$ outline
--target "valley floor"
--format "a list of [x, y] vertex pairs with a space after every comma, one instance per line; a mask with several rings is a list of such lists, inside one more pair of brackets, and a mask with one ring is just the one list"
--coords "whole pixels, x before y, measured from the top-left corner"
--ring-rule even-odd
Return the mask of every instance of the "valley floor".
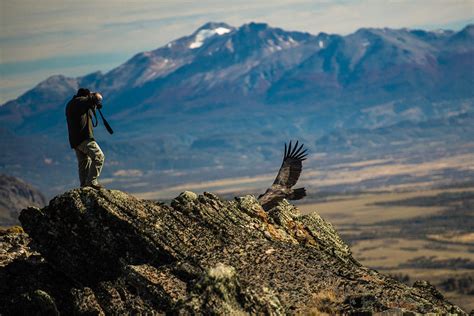
[[389, 274], [411, 285], [416, 280], [428, 280], [438, 288], [449, 299], [463, 308], [468, 312], [474, 308], [474, 186], [472, 187], [438, 189], [404, 192], [380, 193], [367, 193], [321, 197], [313, 203], [298, 205], [302, 213], [316, 212], [333, 224], [346, 241], [350, 243], [354, 257], [363, 264], [384, 273]]

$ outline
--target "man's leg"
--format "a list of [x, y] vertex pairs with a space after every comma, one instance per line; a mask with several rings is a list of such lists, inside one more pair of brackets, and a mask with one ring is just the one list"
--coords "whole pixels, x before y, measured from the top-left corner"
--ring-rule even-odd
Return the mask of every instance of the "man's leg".
[[78, 145], [78, 148], [75, 148], [75, 151], [78, 162], [78, 170], [80, 182], [80, 186], [82, 187], [86, 185], [87, 175], [88, 175], [91, 164], [91, 160], [85, 153], [80, 150]]
[[98, 185], [98, 181], [97, 179], [100, 175], [105, 160], [105, 156], [96, 141], [88, 141], [83, 147], [86, 154], [91, 160], [91, 164], [87, 176], [86, 181], [86, 185]]

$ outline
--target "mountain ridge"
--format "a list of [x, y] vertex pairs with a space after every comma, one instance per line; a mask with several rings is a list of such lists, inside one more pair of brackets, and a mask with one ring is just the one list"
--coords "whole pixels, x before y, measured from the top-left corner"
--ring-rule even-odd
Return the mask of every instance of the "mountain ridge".
[[[380, 37], [380, 35], [391, 32], [396, 34], [403, 33], [414, 35], [421, 33], [419, 32], [427, 33], [431, 35], [436, 34], [435, 39], [445, 38], [449, 36], [454, 36], [454, 38], [465, 37], [472, 38], [472, 34], [473, 24], [468, 25], [459, 32], [446, 31], [440, 34], [439, 32], [430, 32], [419, 30], [408, 31], [407, 29], [391, 29], [385, 28], [381, 29], [369, 28], [363, 28], [346, 36], [332, 35], [328, 35], [325, 33], [320, 33], [317, 35], [301, 32], [286, 32], [279, 28], [273, 28], [264, 23], [253, 23], [245, 24], [238, 29], [221, 22], [208, 22], [196, 30], [192, 35], [182, 37], [154, 50], [146, 52], [138, 53], [123, 64], [115, 68], [104, 74], [99, 71], [75, 78], [67, 78], [61, 75], [54, 75], [41, 82], [36, 88], [40, 88], [44, 85], [52, 84], [55, 79], [62, 80], [76, 80], [78, 84], [85, 83], [83, 84], [91, 83], [103, 77], [111, 76], [112, 77], [117, 77], [117, 71], [122, 67], [130, 63], [140, 64], [140, 58], [145, 57], [156, 56], [158, 53], [163, 54], [159, 57], [166, 57], [167, 49], [179, 43], [181, 48], [183, 48], [183, 42], [188, 43], [201, 30], [211, 26], [214, 27], [223, 25], [227, 27], [231, 30], [227, 35], [229, 36], [235, 33], [252, 31], [257, 33], [268, 30], [272, 32], [280, 32], [292, 34], [298, 34], [298, 36], [307, 36], [319, 42], [319, 37], [326, 37], [347, 38], [360, 36], [362, 34], [374, 35]], [[179, 52], [183, 52], [185, 56], [193, 49], [189, 49], [179, 50]], [[100, 85], [94, 88], [105, 88], [110, 87], [106, 84], [103, 86]], [[2, 104], [2, 107], [12, 102], [12, 100]], [[133, 72], [129, 72], [131, 76], [134, 76]]]
[[[430, 32], [421, 30], [364, 28], [345, 36], [321, 33], [315, 35], [303, 32], [287, 31], [261, 23], [248, 23], [237, 28], [218, 22], [203, 25], [192, 33], [151, 51], [136, 54], [123, 64], [106, 73], [97, 72], [76, 78], [67, 78], [61, 75], [50, 77], [15, 100], [9, 101], [0, 107], [1, 136], [0, 145], [10, 147], [16, 151], [0, 157], [0, 170], [30, 179], [53, 195], [71, 186], [73, 182], [73, 158], [68, 152], [63, 107], [79, 86], [85, 86], [104, 94], [104, 113], [116, 132], [112, 139], [100, 128], [95, 131], [111, 163], [103, 170], [108, 179], [121, 170], [136, 169], [143, 173], [176, 170], [187, 173], [190, 168], [228, 168], [227, 174], [253, 173], [256, 165], [263, 166], [277, 156], [284, 140], [297, 138], [311, 145], [318, 146], [320, 138], [336, 131], [342, 131], [388, 127], [404, 120], [412, 122], [434, 122], [456, 113], [474, 113], [474, 78], [472, 24], [459, 31]], [[35, 146], [39, 159], [32, 163], [21, 155], [30, 146]], [[8, 139], [7, 134], [20, 139], [18, 144]], [[43, 162], [52, 157], [55, 163], [45, 166]]]

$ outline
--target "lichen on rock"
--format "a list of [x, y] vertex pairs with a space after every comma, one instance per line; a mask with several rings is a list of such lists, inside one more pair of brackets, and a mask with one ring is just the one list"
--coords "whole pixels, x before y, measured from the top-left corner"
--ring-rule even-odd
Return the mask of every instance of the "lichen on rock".
[[[441, 297], [428, 285], [407, 286], [363, 266], [352, 257], [350, 250], [331, 225], [317, 214], [300, 215], [297, 208], [284, 201], [266, 213], [253, 195], [226, 201], [211, 193], [197, 194], [185, 191], [168, 205], [151, 201], [140, 200], [121, 191], [84, 188], [69, 191], [55, 198], [44, 209], [28, 208], [22, 211], [20, 220], [31, 241], [36, 255], [11, 257], [0, 269], [1, 283], [0, 305], [8, 308], [0, 313], [7, 315], [18, 311], [7, 307], [39, 289], [48, 294], [60, 313], [81, 315], [138, 314], [262, 314], [274, 315], [302, 313], [330, 313], [381, 312], [402, 308], [408, 312], [425, 313], [429, 312], [463, 314], [461, 310]], [[25, 267], [44, 276], [36, 279], [27, 274]], [[23, 278], [28, 286], [18, 286]]]
[[191, 289], [190, 294], [186, 299], [180, 302], [175, 306], [174, 311], [178, 314], [182, 314], [231, 315], [242, 315], [255, 314], [278, 315], [283, 315], [283, 308], [278, 298], [267, 288], [263, 288], [256, 292], [242, 287], [235, 269], [231, 266], [224, 265], [220, 263], [206, 271]]

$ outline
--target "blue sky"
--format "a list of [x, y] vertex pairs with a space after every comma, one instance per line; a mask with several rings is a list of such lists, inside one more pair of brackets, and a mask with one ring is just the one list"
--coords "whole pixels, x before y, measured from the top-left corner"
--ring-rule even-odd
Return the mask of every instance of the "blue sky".
[[165, 0], [135, 0], [131, 1], [111, 0], [92, 1], [88, 0], [0, 0], [0, 39], [1, 43], [0, 60], [0, 104], [18, 96], [49, 76], [59, 74], [78, 76], [99, 70], [105, 72], [119, 65], [138, 52], [155, 49], [179, 37], [192, 33], [196, 28], [209, 21], [225, 22], [236, 27], [251, 21], [263, 22], [289, 30], [305, 31], [316, 34], [322, 32], [345, 34], [351, 33], [361, 27], [376, 27], [437, 29], [441, 28], [458, 30], [470, 23], [474, 23], [474, 0], [368, 0], [364, 1], [346, 0], [273, 0], [269, 1], [245, 0], [229, 0], [223, 1], [207, 0], [195, 1]]

